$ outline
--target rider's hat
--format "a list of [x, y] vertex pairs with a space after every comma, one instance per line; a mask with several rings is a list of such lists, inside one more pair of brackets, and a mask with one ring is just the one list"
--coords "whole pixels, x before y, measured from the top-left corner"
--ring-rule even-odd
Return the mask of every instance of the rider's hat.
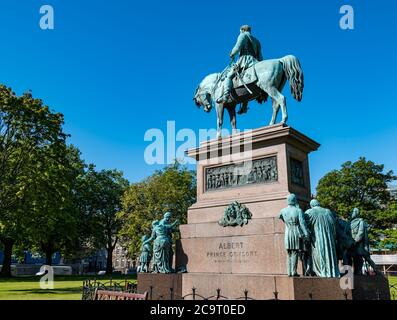
[[247, 25], [242, 25], [240, 28], [240, 30], [251, 32], [251, 26]]

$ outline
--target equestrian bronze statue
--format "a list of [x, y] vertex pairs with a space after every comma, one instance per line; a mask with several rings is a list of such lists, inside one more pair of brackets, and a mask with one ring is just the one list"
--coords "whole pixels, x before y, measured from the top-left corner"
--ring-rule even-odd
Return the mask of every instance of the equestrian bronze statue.
[[205, 77], [197, 88], [193, 99], [198, 107], [202, 106], [205, 112], [210, 112], [214, 105], [217, 113], [217, 134], [220, 138], [223, 123], [224, 109], [228, 111], [233, 132], [236, 132], [236, 106], [241, 103], [240, 114], [247, 111], [247, 106], [249, 101], [256, 100], [260, 103], [266, 102], [269, 96], [272, 100], [273, 111], [270, 125], [275, 124], [280, 107], [282, 112], [282, 123], [286, 123], [288, 118], [286, 102], [286, 99], [282, 92], [287, 80], [289, 81], [292, 95], [299, 103], [302, 99], [304, 84], [304, 78], [302, 69], [299, 61], [295, 56], [289, 55], [280, 59], [262, 60], [261, 47], [260, 42], [251, 35], [249, 26], [243, 26], [240, 31], [240, 35], [235, 46], [230, 54], [232, 60], [239, 52], [239, 58], [235, 64], [230, 64], [223, 72], [211, 74]]

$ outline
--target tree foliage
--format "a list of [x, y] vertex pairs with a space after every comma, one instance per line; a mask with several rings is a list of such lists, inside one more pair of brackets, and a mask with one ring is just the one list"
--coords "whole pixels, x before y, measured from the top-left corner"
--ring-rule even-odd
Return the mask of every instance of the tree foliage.
[[81, 243], [87, 250], [91, 249], [93, 251], [103, 248], [107, 249], [108, 256], [107, 265], [107, 273], [112, 273], [112, 253], [118, 241], [118, 233], [121, 229], [122, 223], [117, 214], [121, 209], [122, 205], [121, 200], [123, 194], [129, 185], [129, 182], [123, 176], [122, 172], [115, 170], [108, 170], [96, 171], [94, 166], [90, 165], [88, 170], [81, 178], [79, 182], [79, 190], [76, 201], [79, 207], [81, 225], [80, 226]]
[[117, 235], [122, 225], [116, 215], [121, 209], [121, 197], [129, 183], [118, 170], [104, 170], [97, 172], [92, 164], [88, 168], [81, 159], [79, 150], [73, 146], [67, 146], [67, 136], [63, 131], [63, 115], [52, 111], [39, 99], [33, 98], [30, 92], [18, 97], [10, 88], [0, 85], [0, 243], [4, 249], [6, 258], [3, 267], [4, 275], [10, 275], [11, 254], [15, 245], [20, 254], [27, 250], [43, 253], [47, 259], [47, 264], [51, 264], [52, 255], [59, 250], [64, 257], [83, 257], [97, 249], [108, 248], [108, 270], [112, 271], [111, 261], [113, 248], [117, 242]]
[[122, 200], [123, 208], [118, 217], [123, 221], [123, 226], [121, 230], [120, 235], [128, 245], [129, 256], [136, 257], [139, 253], [142, 235], [151, 233], [151, 221], [161, 218], [166, 211], [171, 211], [174, 219], [178, 218], [182, 224], [187, 222], [187, 210], [196, 200], [196, 182], [195, 173], [176, 163], [156, 172], [153, 175], [138, 183], [132, 184], [125, 193]]
[[46, 256], [47, 264], [51, 264], [51, 259], [53, 254], [58, 251], [65, 255], [71, 254], [75, 249], [78, 237], [79, 213], [76, 203], [76, 195], [78, 178], [84, 173], [84, 164], [80, 157], [80, 153], [75, 147], [63, 145], [53, 146], [45, 149], [45, 156], [31, 168], [33, 177], [29, 185], [27, 200], [28, 200], [27, 206], [29, 213], [28, 223], [24, 229], [24, 234], [30, 242], [32, 247]]
[[340, 170], [334, 170], [324, 176], [319, 182], [317, 188], [317, 197], [323, 206], [328, 207], [346, 219], [354, 207], [360, 208], [362, 217], [371, 225], [370, 236], [373, 242], [378, 243], [388, 243], [396, 238], [395, 228], [397, 224], [397, 212], [395, 202], [391, 201], [388, 184], [396, 179], [392, 171], [384, 172], [384, 165], [377, 164], [362, 157], [356, 162], [347, 162], [342, 165]]
[[0, 239], [5, 249], [5, 261], [3, 265], [2, 273], [6, 275], [10, 273], [11, 254], [13, 245], [20, 240], [25, 240], [24, 232], [29, 223], [30, 205], [27, 199], [31, 182], [35, 179], [35, 172], [34, 168], [39, 163], [44, 163], [48, 148], [64, 144], [67, 136], [62, 130], [63, 120], [62, 114], [53, 112], [39, 99], [34, 99], [30, 93], [26, 93], [18, 97], [10, 88], [0, 85]]

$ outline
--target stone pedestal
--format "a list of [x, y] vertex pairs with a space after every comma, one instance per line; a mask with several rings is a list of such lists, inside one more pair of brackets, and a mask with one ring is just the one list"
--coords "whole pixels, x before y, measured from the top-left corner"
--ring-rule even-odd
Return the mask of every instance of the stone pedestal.
[[[177, 265], [186, 265], [189, 273], [250, 274], [275, 275], [286, 275], [285, 263], [286, 257], [284, 246], [284, 225], [278, 218], [280, 210], [286, 206], [286, 198], [291, 192], [296, 194], [302, 207], [307, 205], [311, 197], [308, 154], [318, 148], [319, 144], [290, 127], [278, 125], [261, 128], [217, 140], [213, 140], [202, 143], [199, 148], [188, 151], [188, 155], [197, 160], [197, 202], [188, 210], [188, 225], [180, 225], [181, 239], [177, 244]], [[223, 227], [218, 224], [225, 210], [233, 201], [237, 201], [247, 207], [252, 214], [252, 220], [242, 227]]]
[[[384, 278], [373, 278], [362, 282], [356, 295], [351, 291], [340, 290], [339, 279], [306, 278], [308, 277], [292, 278], [286, 276], [286, 253], [284, 247], [284, 225], [278, 218], [280, 210], [286, 206], [286, 198], [291, 193], [295, 193], [302, 209], [306, 209], [311, 198], [308, 154], [319, 147], [318, 143], [290, 127], [282, 125], [274, 125], [202, 143], [199, 148], [188, 151], [188, 155], [197, 160], [197, 202], [188, 209], [188, 224], [180, 226], [181, 238], [176, 244], [176, 266], [186, 266], [188, 273], [176, 275], [138, 274], [138, 290], [152, 292], [155, 296], [166, 299], [173, 292], [175, 298], [206, 298], [220, 296], [230, 299], [275, 299], [297, 300], [306, 299], [351, 299], [357, 297], [364, 299], [369, 297], [376, 287], [384, 287]], [[247, 206], [253, 217], [245, 226], [223, 227], [218, 222], [223, 216], [225, 208], [235, 201]]]
[[[219, 295], [222, 299], [242, 300], [246, 299], [271, 300], [275, 299], [284, 300], [343, 300], [347, 299], [351, 300], [353, 296], [351, 290], [344, 291], [340, 289], [339, 279], [310, 278], [306, 277], [301, 278], [284, 276], [254, 275], [230, 274], [204, 274], [193, 273], [184, 275], [182, 285], [182, 295], [185, 296], [192, 292], [193, 287], [198, 298], [214, 296]], [[188, 295], [186, 299], [191, 299], [192, 295]], [[219, 287], [220, 291], [216, 291]]]
[[144, 291], [148, 292], [148, 296], [149, 300], [178, 300], [182, 299], [182, 274], [171, 274], [149, 273], [138, 273], [138, 277], [137, 292], [143, 293]]
[[183, 274], [138, 274], [138, 293], [147, 291], [150, 300], [202, 300], [206, 299], [213, 300], [248, 300], [252, 299], [259, 300], [375, 300], [390, 300], [390, 295], [388, 281], [383, 275], [373, 276], [354, 276], [354, 289], [342, 290], [340, 284], [340, 278], [292, 277], [278, 275], [248, 274], [191, 273]]

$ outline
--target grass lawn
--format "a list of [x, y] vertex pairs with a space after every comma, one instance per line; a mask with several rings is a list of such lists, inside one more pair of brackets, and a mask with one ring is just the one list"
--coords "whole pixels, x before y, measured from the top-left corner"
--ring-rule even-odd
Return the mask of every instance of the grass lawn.
[[394, 288], [391, 288], [390, 293], [391, 291], [391, 299], [393, 300], [397, 300], [397, 276], [395, 276], [387, 278], [389, 279], [389, 283], [390, 285], [394, 285]]
[[[82, 294], [82, 288], [83, 280], [88, 279], [90, 276], [55, 276], [54, 283], [54, 289], [41, 289], [40, 286], [38, 277], [26, 277], [0, 278], [0, 300], [81, 300]], [[126, 277], [117, 275], [118, 276], [113, 275], [112, 279], [116, 281], [122, 281]], [[107, 276], [96, 277], [98, 281], [105, 282], [111, 278]], [[128, 281], [134, 281], [137, 276], [128, 276]]]

